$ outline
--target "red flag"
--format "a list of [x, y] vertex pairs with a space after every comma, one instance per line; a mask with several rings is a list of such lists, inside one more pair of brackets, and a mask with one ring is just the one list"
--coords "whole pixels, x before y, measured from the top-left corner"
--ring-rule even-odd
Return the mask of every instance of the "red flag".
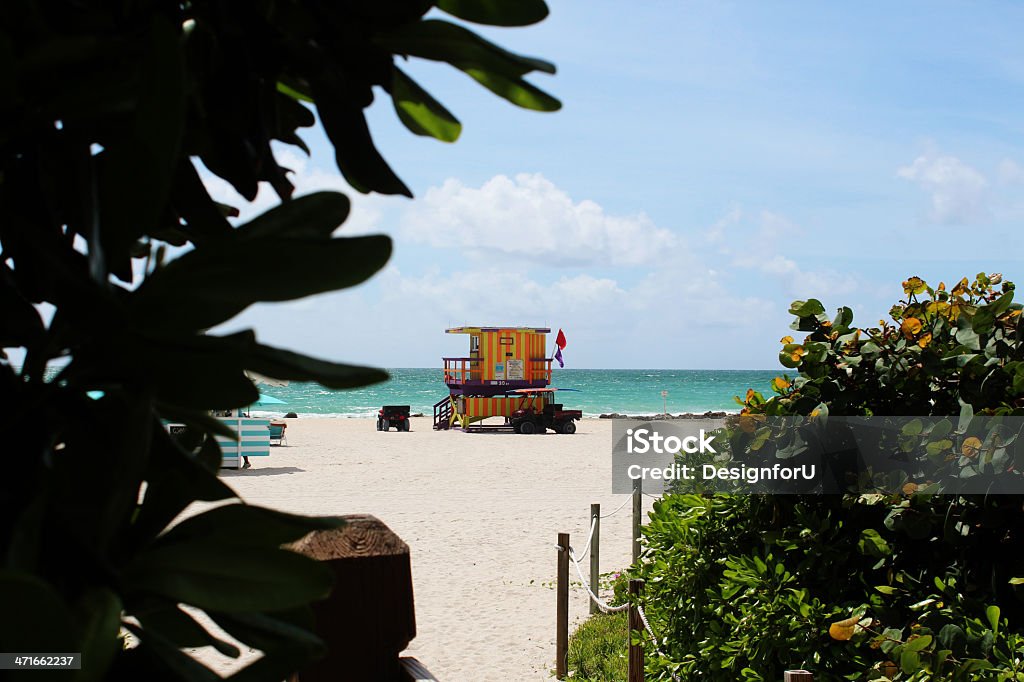
[[561, 329], [559, 329], [555, 342], [559, 349], [564, 349], [567, 345], [566, 341], [566, 337]]

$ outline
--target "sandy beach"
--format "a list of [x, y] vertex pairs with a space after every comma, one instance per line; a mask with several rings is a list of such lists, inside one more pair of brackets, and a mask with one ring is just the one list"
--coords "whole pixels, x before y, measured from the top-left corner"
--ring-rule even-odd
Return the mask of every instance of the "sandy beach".
[[[614, 511], [629, 496], [611, 494], [611, 420], [581, 420], [577, 434], [526, 435], [432, 431], [429, 419], [416, 418], [409, 433], [377, 432], [371, 419], [289, 419], [287, 446], [272, 448], [270, 458], [253, 459], [253, 469], [224, 471], [224, 479], [248, 502], [287, 511], [315, 515], [370, 513], [381, 519], [410, 545], [418, 635], [407, 650], [444, 682], [464, 682], [554, 679], [556, 535], [571, 532], [574, 545], [581, 550], [589, 528], [590, 503], [601, 503], [604, 515]], [[602, 520], [601, 572], [618, 571], [630, 562], [630, 508], [628, 504], [613, 516]], [[571, 629], [588, 616], [585, 591], [577, 583], [570, 592]], [[225, 671], [240, 661], [220, 660], [216, 652], [202, 652], [203, 659]], [[645, 496], [645, 511], [653, 501]]]

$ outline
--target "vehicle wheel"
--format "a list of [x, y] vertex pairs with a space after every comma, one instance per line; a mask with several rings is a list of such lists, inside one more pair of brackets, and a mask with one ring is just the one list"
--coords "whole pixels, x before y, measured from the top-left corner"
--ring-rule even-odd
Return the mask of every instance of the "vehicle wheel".
[[376, 424], [376, 428], [379, 432], [383, 430], [382, 422], [380, 418], [379, 417]]
[[521, 433], [521, 422], [517, 422], [513, 424], [513, 432], [517, 434]]
[[404, 420], [402, 423], [402, 428], [401, 430], [405, 432], [409, 432], [410, 430], [410, 425], [408, 420]]
[[574, 422], [570, 420], [562, 424], [561, 431], [564, 434], [574, 434], [576, 431], [576, 426]]
[[519, 426], [519, 432], [523, 434], [533, 434], [537, 432], [537, 427], [535, 423], [531, 421], [523, 421]]
[[384, 431], [389, 431], [390, 427], [390, 424], [388, 420], [384, 420], [382, 421], [381, 430]]

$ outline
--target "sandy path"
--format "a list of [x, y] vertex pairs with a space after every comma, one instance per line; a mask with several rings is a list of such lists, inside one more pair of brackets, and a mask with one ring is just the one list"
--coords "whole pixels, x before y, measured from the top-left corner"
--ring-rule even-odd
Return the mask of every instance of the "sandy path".
[[[255, 459], [253, 470], [225, 472], [225, 478], [248, 502], [304, 514], [370, 513], [380, 518], [410, 545], [418, 634], [408, 649], [443, 682], [547, 680], [554, 663], [556, 533], [571, 532], [574, 545], [582, 549], [589, 526], [590, 503], [601, 502], [604, 514], [613, 511], [627, 496], [611, 494], [611, 421], [584, 420], [575, 435], [470, 434], [432, 431], [428, 419], [414, 419], [411, 433], [377, 432], [371, 420], [341, 419], [289, 419], [288, 447], [272, 448], [272, 457]], [[630, 554], [630, 507], [628, 503], [618, 514], [602, 521], [602, 572], [616, 571], [629, 563]], [[570, 593], [572, 627], [588, 615], [585, 592], [577, 586]], [[645, 497], [645, 511], [652, 501]]]

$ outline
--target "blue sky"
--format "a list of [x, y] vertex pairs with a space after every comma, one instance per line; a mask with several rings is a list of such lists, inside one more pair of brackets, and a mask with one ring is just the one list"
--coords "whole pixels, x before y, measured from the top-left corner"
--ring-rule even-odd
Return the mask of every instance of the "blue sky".
[[[1019, 41], [1024, 5], [998, 2], [806, 3], [649, 2], [629, 3], [554, 1], [547, 21], [524, 29], [474, 29], [509, 49], [554, 61], [560, 72], [531, 79], [563, 101], [563, 111], [545, 115], [516, 109], [448, 66], [419, 62], [402, 66], [461, 119], [464, 133], [454, 146], [411, 135], [401, 126], [383, 92], [368, 114], [378, 148], [415, 193], [416, 199], [355, 196], [336, 175], [329, 146], [318, 129], [303, 135], [314, 149], [311, 159], [283, 146], [278, 150], [301, 194], [327, 187], [347, 191], [357, 206], [344, 233], [383, 232], [395, 238], [395, 256], [387, 268], [362, 287], [285, 304], [255, 306], [221, 329], [256, 328], [262, 340], [327, 358], [389, 366], [438, 366], [440, 356], [463, 354], [465, 338], [444, 335], [444, 327], [462, 324], [548, 325], [566, 330], [566, 361], [573, 367], [776, 368], [778, 339], [789, 332], [788, 303], [797, 298], [819, 297], [829, 309], [849, 304], [861, 324], [874, 324], [901, 294], [900, 282], [914, 273], [936, 283], [985, 270], [1024, 283], [1021, 228], [1024, 210], [1024, 51]], [[239, 202], [216, 178], [207, 183], [220, 199]], [[274, 197], [264, 189], [248, 216], [269, 206]]]

